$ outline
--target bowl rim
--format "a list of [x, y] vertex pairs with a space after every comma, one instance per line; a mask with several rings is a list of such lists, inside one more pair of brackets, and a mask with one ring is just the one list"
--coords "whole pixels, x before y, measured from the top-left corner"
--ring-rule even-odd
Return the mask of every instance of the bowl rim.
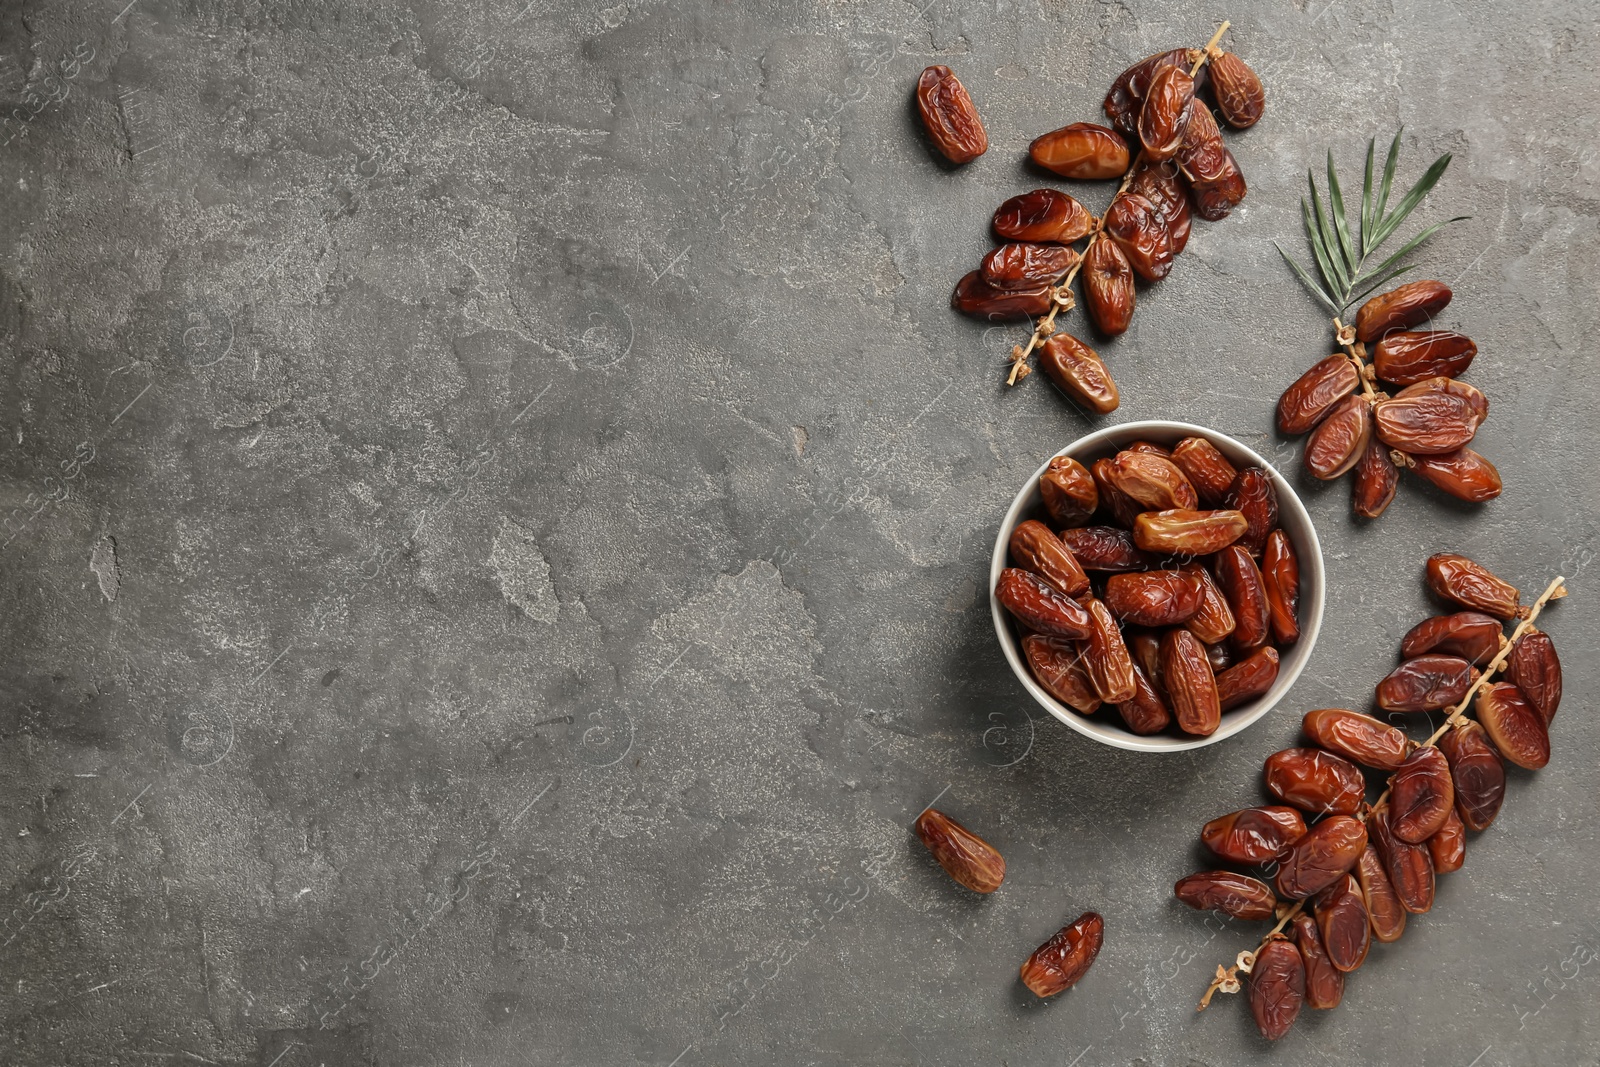
[[[1325, 602], [1325, 570], [1321, 543], [1310, 515], [1286, 477], [1258, 452], [1228, 434], [1191, 423], [1169, 420], [1144, 420], [1107, 426], [1078, 438], [1046, 459], [1017, 492], [1002, 519], [992, 555], [989, 582], [991, 616], [1003, 653], [1014, 674], [1037, 703], [1076, 732], [1118, 749], [1146, 752], [1182, 752], [1202, 748], [1237, 735], [1268, 714], [1285, 697], [1307, 664], [1320, 632]], [[1007, 560], [1009, 539], [1024, 510], [1037, 506], [1038, 481], [1053, 459], [1068, 454], [1075, 458], [1105, 446], [1156, 436], [1195, 436], [1236, 449], [1268, 473], [1279, 498], [1280, 522], [1286, 506], [1304, 526], [1306, 545], [1295, 544], [1301, 572], [1302, 632], [1270, 690], [1260, 698], [1225, 713], [1222, 725], [1209, 737], [1185, 738], [1165, 734], [1137, 735], [1120, 725], [1101, 724], [1064, 706], [1041, 687], [1024, 663], [1007, 614], [994, 592]]]

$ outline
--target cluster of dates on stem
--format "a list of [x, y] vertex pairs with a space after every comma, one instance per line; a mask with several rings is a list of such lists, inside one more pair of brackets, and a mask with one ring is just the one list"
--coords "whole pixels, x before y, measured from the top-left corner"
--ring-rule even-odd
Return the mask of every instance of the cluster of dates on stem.
[[[1332, 480], [1354, 470], [1353, 511], [1366, 519], [1380, 516], [1395, 496], [1403, 467], [1453, 496], [1477, 504], [1500, 495], [1502, 482], [1495, 465], [1468, 446], [1489, 411], [1484, 393], [1459, 379], [1478, 352], [1471, 338], [1449, 330], [1412, 329], [1436, 316], [1452, 299], [1452, 289], [1437, 280], [1418, 280], [1372, 298], [1360, 308], [1353, 324], [1332, 320], [1342, 351], [1322, 359], [1287, 388], [1277, 406], [1277, 426], [1283, 434], [1309, 434], [1303, 454], [1305, 468], [1318, 479]], [[1398, 388], [1393, 396], [1374, 383]]]
[[[1121, 73], [1103, 101], [1111, 126], [1080, 121], [1042, 135], [1031, 143], [1028, 154], [1037, 165], [1063, 177], [1078, 180], [1121, 180], [1118, 190], [1102, 217], [1096, 218], [1074, 198], [1054, 188], [1037, 189], [1006, 200], [993, 215], [993, 231], [1003, 242], [956, 284], [951, 306], [967, 314], [994, 321], [1037, 317], [1029, 343], [1013, 347], [1009, 383], [1029, 374], [1028, 358], [1038, 350], [1042, 369], [1063, 392], [1090, 411], [1103, 414], [1119, 406], [1118, 389], [1100, 357], [1088, 345], [1055, 328], [1056, 315], [1077, 305], [1070, 285], [1077, 276], [1089, 317], [1102, 335], [1112, 337], [1127, 331], [1137, 302], [1136, 279], [1153, 283], [1165, 277], [1189, 239], [1192, 213], [1210, 221], [1225, 218], [1247, 193], [1243, 175], [1222, 138], [1213, 105], [1230, 127], [1248, 128], [1261, 117], [1265, 96], [1259, 78], [1239, 57], [1216, 47], [1227, 22], [1203, 49], [1177, 49], [1152, 55]], [[1074, 245], [1088, 239], [1081, 253]]]
[[[1451, 708], [1440, 728], [1420, 744], [1386, 721], [1362, 712], [1337, 708], [1308, 711], [1301, 726], [1309, 744], [1276, 752], [1265, 761], [1264, 784], [1274, 803], [1225, 814], [1203, 825], [1200, 840], [1220, 859], [1256, 873], [1218, 868], [1189, 875], [1175, 883], [1176, 898], [1195, 908], [1276, 924], [1255, 951], [1241, 953], [1236, 967], [1221, 968], [1199, 1007], [1206, 1007], [1215, 991], [1239, 992], [1241, 971], [1248, 974], [1250, 1008], [1262, 1036], [1274, 1041], [1289, 1030], [1304, 1005], [1325, 1010], [1341, 1003], [1346, 976], [1361, 967], [1373, 943], [1399, 940], [1409, 915], [1428, 912], [1434, 901], [1436, 877], [1464, 866], [1468, 831], [1483, 831], [1494, 821], [1504, 800], [1507, 762], [1532, 770], [1545, 767], [1550, 755], [1549, 729], [1562, 695], [1561, 667], [1551, 639], [1532, 624], [1548, 601], [1565, 595], [1564, 579], [1557, 577], [1529, 610], [1515, 588], [1464, 556], [1440, 553], [1426, 561], [1428, 587], [1457, 611], [1423, 620], [1402, 639], [1402, 664], [1377, 684], [1376, 705], [1389, 713], [1423, 713]], [[1384, 777], [1387, 786], [1375, 802], [1367, 803], [1368, 771]], [[1501, 627], [1520, 619], [1509, 639]]]
[[1143, 440], [1087, 466], [1068, 456], [1056, 456], [1039, 479], [1040, 496], [1055, 530], [1036, 517], [1018, 524], [1009, 540], [1010, 567], [1002, 571], [994, 594], [1016, 622], [1023, 657], [1037, 683], [1061, 703], [1086, 716], [1112, 705], [1126, 728], [1139, 736], [1174, 731], [1186, 736], [1209, 736], [1220, 727], [1222, 714], [1266, 693], [1278, 678], [1279, 650], [1299, 640], [1299, 561], [1295, 546], [1278, 524], [1278, 495], [1268, 472], [1258, 467], [1236, 468], [1209, 440], [1188, 436], [1169, 448]]

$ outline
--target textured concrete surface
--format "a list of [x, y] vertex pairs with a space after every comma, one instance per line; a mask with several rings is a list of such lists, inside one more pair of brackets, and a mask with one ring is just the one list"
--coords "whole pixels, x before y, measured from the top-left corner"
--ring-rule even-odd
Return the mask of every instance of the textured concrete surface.
[[[1596, 530], [1597, 26], [1585, 4], [1154, 3], [563, 3], [558, 0], [12, 0], [0, 6], [0, 366], [0, 656], [0, 1049], [5, 1064], [1074, 1064], [1396, 1063], [1496, 1067], [1600, 1060], [1600, 948]], [[1303, 487], [1327, 548], [1331, 605], [1313, 664], [1281, 710], [1238, 739], [1184, 757], [1153, 758], [1096, 747], [1031, 708], [994, 646], [982, 582], [995, 523], [1026, 471], [1092, 425], [1037, 377], [1007, 391], [999, 361], [1020, 330], [989, 330], [948, 311], [949, 287], [984, 251], [991, 208], [1040, 180], [1021, 161], [1027, 139], [1064, 122], [1093, 118], [1115, 72], [1156, 48], [1201, 44], [1222, 16], [1269, 86], [1267, 118], [1231, 142], [1252, 190], [1232, 219], [1201, 226], [1169, 280], [1146, 292], [1132, 332], [1101, 347], [1123, 388], [1117, 420], [1181, 416], [1239, 435], [1293, 470], [1299, 446], [1271, 432], [1271, 406], [1285, 384], [1328, 349], [1328, 325], [1276, 257], [1274, 239], [1298, 248], [1303, 171], [1331, 145], [1352, 176], [1367, 138], [1406, 124], [1405, 175], [1447, 149], [1457, 158], [1420, 222], [1468, 213], [1421, 257], [1458, 295], [1444, 319], [1482, 347], [1469, 377], [1494, 403], [1479, 441], [1508, 484], [1497, 503], [1469, 509], [1410, 484], [1380, 524], [1353, 523], [1346, 484]], [[1193, 1012], [1210, 972], [1256, 939], [1173, 903], [1169, 884], [1197, 864], [1197, 822], [1255, 799], [1260, 760], [1294, 738], [1304, 709], [1362, 703], [1427, 605], [1419, 566], [1437, 549], [1467, 550], [1526, 588], [1564, 571], [1576, 594], [1548, 614], [1569, 673], [1552, 766], [1513, 777], [1506, 811], [1399, 944], [1376, 950], [1345, 999], [1269, 1050], [1236, 998]], [[916, 72], [933, 61], [954, 66], [982, 107], [994, 148], [959, 172], [931, 160], [909, 105]], [[993, 898], [974, 900], [944, 879], [906, 830], [933, 799], [1005, 850], [1011, 875]], [[1016, 983], [1018, 962], [1059, 925], [1091, 907], [1107, 916], [1107, 949], [1077, 990], [1041, 1004]]]

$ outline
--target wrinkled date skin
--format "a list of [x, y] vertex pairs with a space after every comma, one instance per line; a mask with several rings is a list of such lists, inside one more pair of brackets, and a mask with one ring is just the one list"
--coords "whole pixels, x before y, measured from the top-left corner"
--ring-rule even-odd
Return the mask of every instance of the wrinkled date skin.
[[1040, 576], [1068, 597], [1078, 597], [1089, 589], [1089, 579], [1070, 551], [1051, 530], [1038, 520], [1028, 520], [1016, 526], [1009, 540], [1009, 551], [1015, 565]]
[[1465, 858], [1466, 830], [1457, 813], [1452, 810], [1440, 830], [1428, 839], [1427, 845], [1432, 863], [1436, 874], [1452, 873], [1464, 866]]
[[1005, 568], [997, 584], [996, 596], [1004, 607], [1022, 624], [1038, 632], [1076, 639], [1088, 638], [1092, 628], [1089, 614], [1085, 608], [1038, 576], [1019, 568]]
[[[1187, 49], [1180, 48], [1149, 56], [1122, 72], [1112, 85], [1104, 101], [1104, 111], [1117, 130], [1131, 138], [1137, 137], [1139, 118], [1152, 81], [1164, 70], [1171, 68], [1189, 69], [1193, 62]], [[1206, 68], [1202, 68], [1199, 78], [1204, 78]]]
[[1450, 287], [1437, 280], [1419, 280], [1408, 283], [1386, 293], [1369, 299], [1358, 311], [1355, 322], [1357, 337], [1364, 344], [1372, 344], [1392, 332], [1405, 329], [1431, 319], [1448, 305], [1453, 295]]
[[1473, 503], [1480, 503], [1497, 498], [1502, 490], [1501, 476], [1492, 462], [1470, 448], [1463, 447], [1451, 452], [1434, 455], [1421, 455], [1413, 457], [1411, 469], [1439, 489], [1456, 498]]
[[959, 280], [952, 295], [951, 305], [954, 309], [968, 315], [993, 321], [1007, 321], [1045, 314], [1051, 306], [1053, 289], [1047, 284], [1028, 289], [1009, 291], [995, 289], [984, 281], [980, 271], [971, 271]]
[[1197, 575], [1177, 570], [1160, 569], [1141, 572], [1114, 574], [1105, 582], [1105, 604], [1116, 617], [1134, 625], [1153, 627], [1176, 625], [1190, 619], [1199, 609], [1205, 589]]
[[1342, 972], [1349, 973], [1359, 968], [1366, 956], [1371, 944], [1371, 932], [1368, 912], [1359, 882], [1354, 875], [1346, 874], [1336, 880], [1316, 897], [1313, 910], [1325, 950], [1334, 966]]
[[1119, 713], [1130, 730], [1135, 734], [1148, 735], [1164, 731], [1172, 722], [1171, 711], [1140, 664], [1135, 661], [1134, 668], [1135, 693], [1132, 698], [1116, 705]]
[[1199, 872], [1186, 876], [1175, 883], [1174, 894], [1178, 900], [1197, 910], [1215, 910], [1235, 918], [1253, 921], [1273, 919], [1277, 900], [1270, 886], [1258, 879], [1233, 872], [1219, 870]]
[[1450, 766], [1454, 787], [1457, 813], [1467, 827], [1475, 831], [1485, 830], [1494, 821], [1504, 800], [1506, 781], [1505, 769], [1501, 757], [1490, 743], [1482, 725], [1470, 719], [1462, 719], [1437, 742]]
[[1401, 399], [1430, 393], [1439, 392], [1455, 395], [1465, 401], [1480, 423], [1487, 418], [1489, 406], [1486, 396], [1471, 384], [1447, 377], [1437, 376], [1428, 378], [1405, 387], [1395, 394], [1395, 399]]
[[1405, 331], [1386, 335], [1372, 350], [1372, 365], [1378, 377], [1395, 385], [1406, 386], [1430, 377], [1441, 376], [1455, 378], [1466, 371], [1476, 355], [1476, 346], [1468, 337], [1449, 331]]
[[1264, 89], [1258, 76], [1241, 58], [1231, 52], [1223, 52], [1213, 59], [1209, 65], [1211, 83], [1218, 107], [1227, 123], [1234, 128], [1249, 128], [1259, 120], [1264, 110]]
[[1238, 471], [1210, 442], [1202, 438], [1189, 437], [1183, 439], [1173, 448], [1171, 457], [1195, 489], [1201, 501], [1209, 507], [1223, 506]]
[[1246, 518], [1236, 510], [1204, 510], [1173, 509], [1139, 514], [1133, 524], [1135, 545], [1148, 552], [1193, 556], [1208, 555], [1232, 545], [1244, 532], [1247, 526]]
[[1461, 657], [1430, 653], [1405, 661], [1376, 685], [1376, 702], [1382, 710], [1398, 712], [1427, 712], [1447, 707], [1461, 700], [1474, 680], [1477, 673], [1470, 663]]
[[1520, 613], [1520, 594], [1515, 587], [1505, 582], [1477, 563], [1459, 554], [1441, 553], [1429, 557], [1426, 564], [1426, 580], [1431, 590], [1442, 598], [1502, 619], [1516, 618]]
[[1058, 190], [1041, 188], [1007, 199], [995, 212], [992, 223], [995, 234], [1006, 241], [1072, 243], [1086, 236], [1093, 230], [1094, 222], [1092, 214], [1072, 197]]
[[1337, 402], [1311, 433], [1304, 450], [1303, 461], [1307, 471], [1320, 480], [1332, 480], [1345, 474], [1359, 463], [1373, 435], [1374, 421], [1371, 405], [1364, 396], [1352, 394]]
[[1425, 913], [1431, 909], [1435, 893], [1435, 878], [1430, 856], [1426, 847], [1401, 841], [1392, 834], [1388, 821], [1388, 809], [1385, 807], [1374, 812], [1367, 822], [1373, 843], [1398, 900], [1405, 911], [1414, 914]]
[[1102, 702], [1095, 691], [1083, 666], [1081, 650], [1077, 643], [1066, 638], [1033, 633], [1022, 640], [1022, 648], [1031, 673], [1050, 695], [1072, 709], [1086, 715], [1098, 709]]
[[1160, 650], [1161, 676], [1166, 688], [1173, 717], [1182, 731], [1195, 736], [1208, 736], [1220, 726], [1221, 707], [1214, 676], [1203, 645], [1190, 631], [1179, 628], [1167, 630], [1161, 639]]
[[1260, 571], [1251, 555], [1240, 544], [1232, 544], [1218, 551], [1213, 564], [1217, 583], [1227, 599], [1236, 622], [1231, 640], [1235, 649], [1242, 653], [1249, 653], [1265, 644], [1270, 634], [1270, 613], [1265, 584]]
[[1298, 747], [1278, 751], [1265, 760], [1264, 777], [1267, 790], [1280, 800], [1305, 812], [1319, 814], [1350, 815], [1358, 810], [1365, 795], [1365, 780], [1359, 768], [1341, 757], [1313, 748]]
[[1291, 845], [1305, 835], [1307, 828], [1302, 815], [1293, 808], [1282, 806], [1262, 806], [1239, 810], [1209, 821], [1201, 830], [1201, 840], [1209, 849], [1223, 859], [1240, 864], [1262, 864], [1277, 858]]
[[1053, 284], [1068, 272], [1078, 259], [1077, 253], [1070, 247], [1054, 244], [1013, 242], [1002, 245], [985, 255], [980, 264], [980, 273], [984, 282], [994, 289], [1005, 291], [1030, 290], [1042, 285]]
[[1332, 965], [1324, 948], [1316, 922], [1309, 914], [1301, 913], [1292, 921], [1291, 932], [1304, 962], [1306, 973], [1306, 1004], [1314, 1009], [1326, 1010], [1336, 1007], [1341, 1001], [1344, 988], [1344, 974]]
[[1187, 478], [1172, 460], [1162, 455], [1141, 451], [1125, 450], [1112, 458], [1107, 468], [1107, 477], [1116, 488], [1147, 510], [1193, 509], [1198, 505], [1197, 493]]
[[1506, 679], [1515, 685], [1548, 726], [1558, 710], [1563, 688], [1561, 665], [1553, 643], [1547, 634], [1537, 630], [1529, 630], [1514, 646], [1505, 664]]
[[1170, 273], [1174, 256], [1170, 236], [1165, 221], [1150, 201], [1136, 193], [1129, 192], [1118, 197], [1107, 211], [1105, 217], [1105, 233], [1119, 246], [1134, 272], [1145, 281], [1159, 281]]
[[1216, 681], [1221, 710], [1227, 711], [1268, 692], [1277, 679], [1280, 662], [1279, 652], [1269, 646], [1258, 649], [1242, 660], [1217, 674]]
[[1077, 403], [1099, 414], [1105, 414], [1116, 409], [1120, 404], [1119, 390], [1099, 355], [1082, 342], [1063, 332], [1057, 332], [1048, 339], [1040, 350], [1040, 365], [1052, 382]]
[[1435, 747], [1418, 748], [1390, 778], [1389, 819], [1390, 829], [1398, 840], [1413, 844], [1423, 843], [1443, 826], [1454, 807], [1454, 789], [1447, 758]]
[[1155, 564], [1154, 558], [1137, 547], [1130, 532], [1113, 526], [1091, 526], [1062, 530], [1059, 536], [1086, 570], [1113, 573], [1143, 570]]
[[1502, 636], [1502, 622], [1480, 612], [1468, 611], [1431, 617], [1413, 627], [1402, 639], [1401, 655], [1408, 660], [1431, 652], [1459, 656], [1478, 666], [1488, 663], [1499, 650]]
[[1087, 911], [1070, 925], [1065, 927], [1037, 949], [1020, 968], [1020, 978], [1030, 991], [1042, 998], [1056, 995], [1072, 987], [1087, 973], [1100, 951], [1103, 940], [1104, 923], [1101, 915]]
[[1391, 458], [1390, 449], [1375, 439], [1370, 439], [1355, 469], [1356, 473], [1353, 494], [1353, 510], [1360, 517], [1370, 519], [1378, 518], [1393, 500], [1399, 485], [1399, 471]]
[[1280, 398], [1277, 409], [1277, 426], [1282, 433], [1296, 435], [1308, 432], [1319, 424], [1343, 398], [1348, 397], [1359, 385], [1359, 376], [1354, 362], [1344, 354], [1336, 353], [1316, 363], [1287, 388]]
[[1359, 859], [1356, 868], [1357, 875], [1365, 901], [1374, 938], [1380, 942], [1391, 943], [1402, 937], [1408, 914], [1401, 903], [1376, 848], [1369, 843]]
[[1268, 537], [1263, 554], [1261, 569], [1269, 612], [1269, 621], [1273, 639], [1280, 647], [1297, 643], [1300, 633], [1298, 618], [1299, 590], [1299, 571], [1298, 558], [1286, 533], [1280, 529], [1274, 529]]
[[1199, 564], [1187, 564], [1180, 569], [1188, 573], [1194, 573], [1201, 581], [1203, 588], [1201, 606], [1185, 626], [1203, 642], [1209, 645], [1217, 644], [1232, 634], [1237, 624], [1227, 600], [1207, 570]]
[[1099, 331], [1109, 336], [1119, 335], [1128, 329], [1137, 302], [1133, 270], [1120, 246], [1114, 240], [1095, 240], [1085, 254], [1081, 276], [1086, 308]]
[[920, 815], [915, 824], [915, 830], [920, 840], [943, 868], [957, 883], [975, 892], [986, 894], [997, 890], [1005, 877], [1005, 862], [1000, 853], [985, 841], [942, 812], [930, 808]]
[[921, 118], [934, 145], [950, 162], [959, 165], [969, 162], [984, 153], [988, 146], [986, 133], [976, 108], [962, 84], [947, 66], [937, 65], [926, 68], [918, 80], [917, 99]]
[[1342, 814], [1329, 816], [1311, 828], [1306, 835], [1290, 847], [1278, 870], [1275, 879], [1278, 895], [1290, 899], [1304, 899], [1321, 891], [1345, 874], [1354, 866], [1367, 843], [1367, 828], [1357, 819]]
[[1223, 143], [1215, 119], [1208, 108], [1197, 103], [1191, 110], [1184, 131], [1184, 141], [1175, 158], [1188, 182], [1195, 212], [1207, 221], [1216, 221], [1226, 217], [1245, 196], [1248, 188], [1231, 152]]
[[1129, 186], [1128, 192], [1142, 196], [1151, 203], [1166, 228], [1173, 255], [1180, 254], [1186, 246], [1192, 226], [1192, 214], [1187, 195], [1179, 181], [1176, 166], [1171, 163], [1157, 163], [1146, 160], [1136, 165], [1134, 177]]
[[1264, 551], [1268, 535], [1278, 524], [1279, 509], [1276, 491], [1268, 475], [1260, 467], [1247, 467], [1238, 472], [1227, 493], [1226, 507], [1240, 511], [1247, 519], [1247, 529], [1238, 542], [1254, 556], [1259, 556]]
[[1392, 447], [1413, 455], [1440, 454], [1454, 451], [1472, 440], [1481, 421], [1471, 401], [1459, 395], [1438, 390], [1380, 401], [1373, 407], [1374, 431], [1379, 439]]
[[1042, 500], [1053, 521], [1063, 527], [1080, 526], [1089, 520], [1099, 505], [1099, 494], [1093, 478], [1088, 469], [1075, 459], [1065, 456], [1056, 456], [1040, 479], [1039, 486]]
[[1155, 442], [1141, 439], [1129, 443], [1122, 451], [1128, 452], [1148, 454], [1162, 457], [1167, 459], [1171, 459], [1171, 451]]
[[1495, 747], [1505, 759], [1525, 769], [1536, 770], [1543, 768], [1549, 761], [1551, 749], [1547, 725], [1513, 682], [1496, 682], [1479, 691], [1475, 704], [1476, 716]]
[[1159, 70], [1151, 80], [1137, 121], [1137, 131], [1145, 158], [1158, 162], [1170, 159], [1180, 148], [1195, 95], [1195, 82], [1183, 66], [1173, 66]]
[[1094, 462], [1090, 468], [1100, 493], [1102, 508], [1120, 527], [1131, 528], [1139, 514], [1144, 510], [1140, 504], [1118, 489], [1112, 475], [1112, 458], [1102, 458]]
[[1249, 1002], [1252, 1016], [1262, 1036], [1269, 1041], [1275, 1041], [1287, 1033], [1297, 1018], [1305, 999], [1306, 985], [1306, 969], [1299, 949], [1287, 940], [1275, 937], [1260, 949], [1249, 977]]
[[1160, 635], [1149, 630], [1130, 628], [1126, 636], [1127, 643], [1138, 667], [1156, 691], [1165, 699], [1166, 689], [1161, 673], [1160, 658]]
[[1333, 708], [1314, 710], [1306, 713], [1302, 723], [1303, 733], [1319, 746], [1347, 759], [1366, 766], [1384, 770], [1395, 770], [1404, 763], [1408, 754], [1407, 737], [1402, 731], [1368, 715], [1350, 710]]
[[1035, 163], [1063, 177], [1086, 180], [1102, 180], [1120, 177], [1127, 171], [1130, 159], [1127, 143], [1115, 131], [1093, 123], [1074, 123], [1036, 138], [1030, 145], [1029, 154]]
[[1085, 667], [1096, 692], [1104, 702], [1114, 704], [1130, 701], [1137, 694], [1133, 662], [1115, 619], [1102, 601], [1091, 597], [1084, 602], [1091, 620], [1091, 629], [1084, 650]]

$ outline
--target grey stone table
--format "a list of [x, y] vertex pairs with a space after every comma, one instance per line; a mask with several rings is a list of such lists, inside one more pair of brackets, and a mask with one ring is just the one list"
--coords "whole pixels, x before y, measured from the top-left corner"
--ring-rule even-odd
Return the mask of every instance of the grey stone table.
[[[1593, 1064], [1600, 1058], [1597, 639], [1596, 322], [1597, 26], [1584, 4], [1185, 3], [567, 3], [547, 0], [14, 0], [0, 8], [0, 356], [3, 360], [0, 732], [0, 1061], [13, 1065], [1054, 1064]], [[1113, 75], [1151, 50], [1203, 43], [1221, 17], [1269, 85], [1267, 118], [1231, 141], [1252, 191], [1229, 220], [1204, 225], [1124, 337], [1099, 345], [1123, 388], [1115, 420], [1182, 416], [1243, 437], [1295, 473], [1299, 447], [1270, 428], [1276, 395], [1329, 346], [1327, 323], [1277, 258], [1275, 239], [1299, 251], [1303, 174], [1330, 147], [1354, 175], [1367, 139], [1405, 125], [1404, 176], [1448, 149], [1456, 160], [1418, 222], [1464, 214], [1421, 257], [1458, 294], [1445, 319], [1482, 347], [1469, 376], [1494, 403], [1478, 443], [1505, 474], [1505, 496], [1473, 509], [1411, 484], [1378, 524], [1349, 518], [1346, 485], [1300, 484], [1326, 546], [1332, 595], [1312, 665], [1280, 710], [1240, 738], [1161, 759], [1094, 746], [1031, 706], [992, 639], [984, 577], [998, 516], [1039, 460], [1095, 425], [1036, 377], [1007, 390], [999, 372], [1018, 329], [989, 330], [948, 310], [949, 288], [985, 249], [992, 207], [1040, 180], [1022, 161], [1028, 138], [1093, 117]], [[1261, 1043], [1237, 998], [1193, 1012], [1210, 972], [1256, 938], [1176, 905], [1169, 885], [1197, 864], [1197, 822], [1253, 800], [1260, 760], [1295, 737], [1301, 711], [1363, 702], [1427, 603], [1421, 560], [1441, 549], [1466, 550], [1527, 588], [1565, 572], [1575, 593], [1547, 616], [1568, 663], [1568, 698], [1548, 770], [1514, 774], [1506, 811], [1399, 944], [1376, 950], [1336, 1012], [1308, 1015], [1277, 1048]], [[960, 171], [931, 159], [909, 104], [916, 73], [934, 61], [955, 67], [982, 106], [994, 148]], [[948, 883], [906, 829], [933, 799], [995, 840], [1011, 863], [1003, 891], [979, 901]], [[1087, 908], [1105, 914], [1108, 945], [1086, 981], [1051, 1003], [1025, 993], [1015, 969], [1035, 944]]]

